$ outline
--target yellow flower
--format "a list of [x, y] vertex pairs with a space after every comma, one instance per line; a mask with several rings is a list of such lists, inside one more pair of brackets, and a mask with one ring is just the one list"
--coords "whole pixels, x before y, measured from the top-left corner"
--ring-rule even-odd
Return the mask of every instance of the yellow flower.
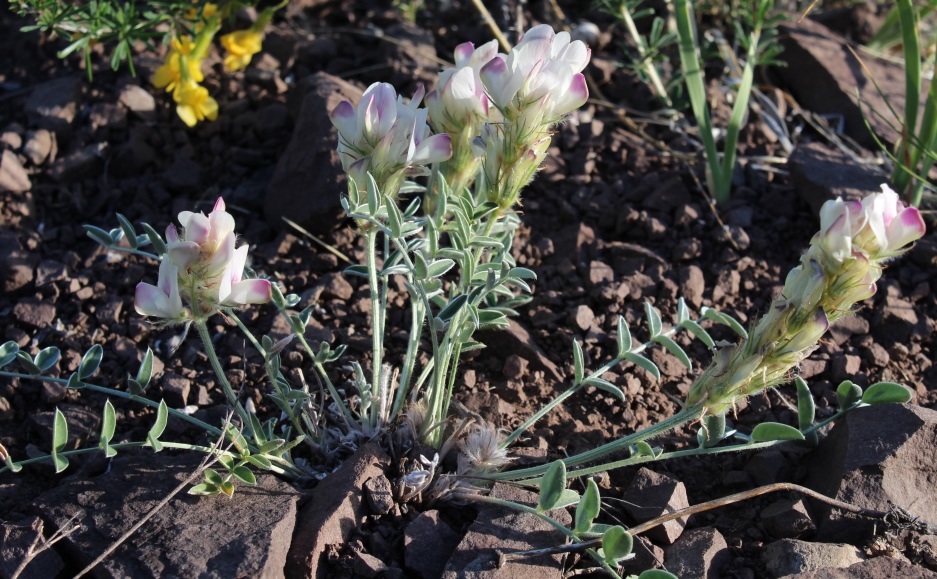
[[[217, 4], [207, 3], [202, 8], [201, 15], [201, 19], [195, 23], [195, 32], [198, 33], [203, 29], [208, 21], [219, 12]], [[185, 13], [185, 18], [190, 21], [194, 21], [198, 15], [198, 7], [193, 7]], [[194, 1], [198, 4], [198, 0]]]
[[199, 85], [194, 80], [189, 79], [178, 86], [172, 95], [177, 105], [177, 114], [189, 127], [193, 127], [198, 122], [205, 119], [215, 121], [218, 114], [218, 104], [208, 93], [207, 89]]
[[250, 62], [253, 55], [259, 53], [262, 48], [263, 33], [250, 29], [230, 33], [222, 36], [220, 40], [222, 44], [228, 53], [224, 60], [225, 71], [233, 72], [245, 68]]
[[181, 64], [185, 60], [189, 79], [197, 83], [203, 80], [201, 65], [202, 60], [191, 56], [195, 46], [190, 37], [185, 36], [180, 38], [174, 38], [171, 43], [171, 48], [164, 63], [155, 72], [152, 79], [153, 84], [158, 88], [165, 88], [167, 92], [175, 90], [183, 79]]

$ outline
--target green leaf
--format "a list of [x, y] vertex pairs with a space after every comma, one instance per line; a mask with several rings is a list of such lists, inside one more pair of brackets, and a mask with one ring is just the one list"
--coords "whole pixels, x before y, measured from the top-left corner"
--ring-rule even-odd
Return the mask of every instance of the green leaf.
[[102, 426], [100, 438], [102, 447], [102, 449], [108, 446], [108, 444], [113, 438], [116, 428], [116, 413], [114, 407], [108, 399], [105, 403], [103, 413]]
[[622, 357], [627, 360], [640, 367], [655, 377], [655, 379], [660, 380], [661, 375], [658, 367], [650, 360], [638, 354], [627, 352]]
[[138, 396], [142, 395], [144, 390], [138, 382], [134, 379], [128, 376], [128, 392], [133, 396]]
[[801, 430], [807, 429], [812, 425], [815, 418], [815, 402], [807, 384], [801, 376], [795, 376], [795, 383], [797, 391], [798, 425]]
[[68, 426], [66, 418], [59, 409], [56, 409], [53, 424], [52, 446], [51, 457], [57, 473], [64, 471], [68, 466], [69, 462], [67, 458], [58, 454], [65, 449], [68, 441]]
[[367, 175], [367, 202], [369, 214], [372, 217], [376, 217], [378, 213], [380, 192], [375, 178], [369, 172]]
[[685, 321], [690, 321], [690, 317], [688, 309], [685, 301], [683, 297], [680, 297], [678, 300], [676, 319], [677, 325], [682, 325]]
[[515, 267], [510, 270], [507, 276], [509, 278], [534, 280], [538, 279], [536, 273], [529, 269], [521, 267]]
[[756, 425], [751, 434], [751, 438], [752, 442], [763, 442], [785, 440], [804, 440], [804, 435], [797, 429], [788, 425], [774, 422], [767, 422]]
[[587, 488], [580, 501], [577, 507], [575, 515], [575, 524], [573, 532], [578, 535], [587, 532], [591, 529], [593, 520], [597, 517], [600, 511], [601, 505], [600, 495], [598, 487], [594, 480], [590, 478], [587, 484]]
[[14, 462], [11, 457], [7, 455], [4, 460], [7, 468], [12, 472], [17, 473], [22, 470], [22, 466]]
[[75, 390], [80, 389], [86, 387], [79, 378], [77, 372], [70, 374], [66, 388]]
[[465, 294], [461, 294], [452, 299], [439, 313], [437, 317], [443, 321], [447, 322], [458, 313], [468, 300], [468, 296]]
[[633, 547], [633, 537], [622, 526], [614, 526], [605, 532], [602, 537], [602, 545], [603, 557], [607, 563], [614, 564], [631, 554]]
[[698, 432], [698, 439], [701, 448], [709, 448], [716, 445], [725, 437], [726, 429], [726, 418], [724, 413], [707, 415], [703, 420], [703, 423]]
[[204, 477], [207, 482], [214, 485], [220, 485], [224, 482], [224, 478], [215, 470], [211, 468], [206, 468], [204, 472]]
[[147, 439], [148, 443], [155, 451], [159, 452], [163, 447], [158, 440], [164, 431], [166, 427], [168, 419], [168, 407], [165, 402], [166, 401], [162, 399], [157, 410], [157, 418], [147, 435]]
[[604, 391], [623, 401], [626, 397], [622, 390], [610, 382], [601, 378], [595, 377], [588, 377], [583, 382], [583, 386], [592, 386]]
[[116, 213], [116, 216], [119, 222], [120, 226], [132, 249], [138, 249], [137, 235], [133, 226], [127, 218], [120, 213]]
[[440, 277], [449, 271], [456, 263], [451, 259], [438, 259], [427, 266], [427, 278], [435, 278]]
[[844, 380], [837, 388], [837, 396], [840, 409], [845, 409], [850, 407], [861, 400], [863, 395], [863, 392], [861, 387], [848, 380]]
[[253, 473], [247, 467], [242, 465], [234, 468], [231, 472], [237, 479], [247, 484], [252, 485], [256, 484], [256, 479]]
[[416, 278], [421, 279], [426, 279], [428, 276], [428, 265], [424, 256], [421, 251], [414, 253], [414, 271]]
[[709, 348], [711, 349], [715, 348], [715, 343], [713, 339], [705, 329], [696, 322], [692, 320], [685, 320], [679, 325], [689, 331], [701, 341]]
[[53, 427], [52, 446], [54, 452], [59, 452], [63, 451], [68, 441], [68, 427], [67, 420], [63, 413], [58, 409], [56, 409], [54, 417]]
[[145, 355], [137, 374], [136, 381], [139, 385], [141, 389], [145, 389], [151, 380], [153, 368], [153, 353], [152, 349], [148, 347]]
[[114, 242], [108, 232], [96, 226], [86, 224], [83, 226], [88, 236], [102, 245], [106, 247], [112, 246]]
[[219, 494], [220, 490], [219, 487], [213, 484], [206, 484], [205, 483], [201, 484], [195, 485], [186, 492], [190, 495], [203, 496], [208, 496], [212, 495]]
[[147, 223], [142, 222], [141, 225], [150, 241], [156, 254], [160, 256], [166, 253], [167, 249], [163, 240], [153, 227]]
[[572, 489], [564, 489], [560, 495], [559, 499], [553, 508], [556, 509], [563, 508], [577, 504], [581, 498], [578, 492]]
[[36, 356], [33, 363], [39, 368], [40, 372], [48, 371], [60, 358], [60, 352], [57, 347], [51, 346], [40, 351]]
[[581, 384], [584, 377], [584, 361], [582, 348], [578, 341], [574, 340], [573, 345], [574, 380], [576, 384]]
[[861, 398], [862, 402], [866, 404], [897, 403], [908, 403], [912, 398], [912, 393], [909, 388], [900, 384], [888, 382], [878, 382], [868, 387]]
[[255, 454], [244, 457], [244, 461], [245, 460], [256, 466], [265, 470], [270, 470], [272, 466], [272, 462], [264, 456]]
[[558, 503], [567, 483], [566, 476], [566, 468], [565, 463], [561, 460], [556, 460], [549, 468], [541, 480], [540, 489], [540, 495], [537, 510], [543, 512], [553, 509]]
[[690, 370], [692, 371], [692, 363], [685, 351], [674, 341], [668, 336], [662, 334], [653, 338], [654, 341], [662, 345]]
[[41, 369], [37, 366], [33, 360], [26, 352], [18, 351], [15, 355], [19, 363], [27, 372], [33, 376], [37, 376], [41, 373]]
[[359, 265], [353, 265], [346, 268], [342, 271], [346, 275], [352, 275], [362, 277], [368, 280], [369, 276], [367, 266], [358, 264]]
[[6, 366], [16, 358], [16, 354], [19, 352], [19, 348], [16, 342], [10, 341], [0, 344], [0, 367]]
[[222, 493], [223, 493], [230, 497], [234, 494], [235, 488], [232, 482], [224, 482], [219, 487]]
[[[266, 454], [273, 453], [285, 445], [286, 441], [283, 439], [273, 439], [261, 445], [258, 450], [258, 454]], [[308, 394], [304, 393], [307, 398]]]
[[628, 322], [626, 322], [624, 316], [618, 316], [618, 336], [615, 338], [618, 342], [618, 358], [624, 358], [625, 354], [631, 351], [631, 331], [628, 327]]
[[642, 572], [638, 577], [638, 579], [680, 579], [675, 575], [667, 571], [660, 569], [650, 569]]
[[401, 229], [404, 219], [395, 201], [385, 195], [384, 200], [388, 218], [388, 226], [392, 234], [392, 237], [396, 238], [401, 235]]
[[646, 301], [644, 303], [651, 337], [653, 338], [659, 335], [662, 330], [662, 321], [659, 312], [650, 302]]
[[79, 366], [78, 373], [79, 380], [84, 380], [92, 376], [97, 370], [103, 358], [103, 347], [99, 344], [95, 344], [84, 355]]
[[645, 441], [639, 441], [635, 446], [638, 456], [656, 457], [659, 453], [654, 450], [654, 448], [650, 446], [650, 444]]

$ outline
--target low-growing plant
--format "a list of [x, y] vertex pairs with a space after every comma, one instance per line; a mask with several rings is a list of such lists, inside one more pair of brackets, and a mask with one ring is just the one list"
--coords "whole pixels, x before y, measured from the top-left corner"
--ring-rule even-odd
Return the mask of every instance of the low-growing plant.
[[[937, 75], [932, 73], [927, 97], [925, 101], [923, 114], [918, 123], [922, 75], [922, 54], [919, 30], [919, 14], [934, 6], [915, 7], [910, 0], [897, 0], [894, 12], [899, 24], [905, 67], [905, 107], [903, 116], [894, 110], [888, 98], [880, 91], [897, 123], [901, 136], [895, 147], [894, 154], [890, 153], [869, 126], [870, 132], [894, 165], [892, 182], [898, 192], [913, 206], [920, 206], [930, 170], [937, 158]], [[883, 116], [881, 112], [875, 111], [876, 115]]]
[[[106, 247], [159, 262], [156, 285], [141, 281], [135, 292], [135, 311], [186, 335], [195, 330], [231, 411], [223, 424], [211, 424], [146, 396], [153, 372], [153, 354], [149, 349], [138, 372], [120, 389], [91, 382], [100, 365], [104, 348], [93, 345], [68, 379], [47, 376], [61, 354], [52, 346], [31, 357], [10, 341], [0, 347], [0, 376], [57, 382], [72, 390], [90, 390], [155, 408], [155, 420], [143, 441], [117, 441], [115, 406], [106, 400], [98, 446], [69, 451], [66, 416], [56, 410], [49, 454], [17, 460], [0, 446], [3, 472], [46, 460], [62, 473], [73, 455], [101, 451], [108, 457], [132, 447], [189, 449], [213, 455], [218, 462], [189, 493], [203, 495], [234, 494], [237, 482], [254, 485], [256, 468], [296, 481], [328, 474], [350, 449], [375, 439], [393, 447], [399, 471], [392, 474], [396, 500], [425, 506], [440, 501], [499, 503], [541, 517], [579, 545], [615, 577], [617, 563], [631, 555], [632, 534], [622, 527], [597, 523], [601, 502], [594, 481], [582, 496], [566, 488], [568, 478], [673, 457], [763, 448], [789, 441], [815, 442], [821, 428], [861, 405], [909, 400], [908, 388], [883, 381], [864, 390], [848, 380], [839, 385], [840, 410], [818, 423], [808, 384], [793, 375], [834, 321], [854, 312], [856, 304], [872, 296], [887, 260], [895, 258], [925, 231], [916, 208], [906, 208], [889, 188], [860, 202], [829, 201], [820, 211], [821, 228], [766, 313], [747, 330], [731, 316], [707, 307], [695, 318], [681, 299], [671, 328], [665, 326], [660, 310], [645, 303], [649, 341], [637, 343], [624, 317], [618, 317], [616, 356], [593, 373], [587, 371], [581, 344], [573, 342], [573, 384], [506, 437], [490, 425], [451, 412], [461, 354], [484, 346], [473, 339], [479, 328], [504, 328], [516, 309], [529, 302], [534, 271], [516, 266], [511, 250], [519, 220], [517, 209], [522, 192], [545, 160], [554, 127], [588, 99], [583, 70], [591, 56], [587, 46], [543, 24], [528, 31], [508, 54], [500, 54], [495, 40], [476, 49], [470, 42], [455, 48], [456, 66], [443, 71], [434, 90], [425, 96], [421, 87], [407, 103], [389, 83], [374, 83], [364, 91], [358, 106], [343, 101], [330, 114], [338, 135], [338, 154], [349, 181], [341, 203], [365, 242], [367, 262], [345, 270], [366, 279], [371, 305], [371, 365], [349, 361], [345, 386], [337, 386], [327, 366], [343, 357], [345, 348], [324, 342], [315, 350], [304, 337], [315, 304], [294, 312], [301, 299], [247, 268], [249, 246], [237, 247], [234, 219], [220, 198], [208, 215], [183, 210], [162, 236], [146, 222], [138, 229], [121, 214], [114, 230], [86, 226], [88, 235]], [[692, 386], [682, 411], [645, 429], [548, 465], [509, 470], [511, 444], [560, 403], [590, 386], [624, 400], [622, 389], [602, 377], [619, 364], [629, 363], [659, 378], [659, 369], [645, 354], [650, 347], [662, 347], [692, 369], [690, 357], [672, 336], [686, 331], [713, 351], [713, 360]], [[263, 359], [268, 395], [281, 414], [264, 419], [231, 385], [207, 325], [216, 314], [231, 320]], [[795, 379], [798, 396], [798, 425], [764, 422], [745, 434], [727, 427], [726, 413], [746, 397]], [[400, 276], [409, 297], [411, 326], [402, 360], [386, 358], [388, 287], [392, 276]], [[255, 336], [237, 313], [243, 307], [272, 303], [290, 326], [289, 337]], [[298, 344], [323, 387], [319, 393], [293, 382], [281, 367], [281, 355]], [[539, 485], [537, 507], [507, 502], [485, 494], [497, 480]], [[698, 448], [670, 451], [650, 445], [654, 436], [698, 421]], [[215, 442], [202, 445], [162, 440], [170, 417], [198, 426]], [[716, 342], [706, 328], [712, 323], [727, 326], [740, 336], [739, 343]], [[549, 510], [576, 504], [575, 524], [570, 530], [550, 517]], [[428, 356], [421, 357], [422, 337], [428, 337]], [[612, 454], [631, 450], [628, 458], [612, 460]], [[640, 577], [668, 577], [654, 570]], [[16, 361], [23, 371], [5, 369]]]
[[[61, 37], [70, 43], [57, 54], [61, 59], [82, 50], [89, 81], [92, 75], [92, 50], [99, 45], [111, 47], [110, 66], [115, 71], [125, 62], [134, 76], [133, 51], [138, 42], [155, 49], [154, 40], [170, 46], [165, 61], [151, 79], [154, 86], [172, 93], [178, 116], [190, 127], [204, 120], [216, 120], [218, 112], [218, 104], [200, 83], [204, 80], [203, 64], [215, 36], [221, 29], [224, 19], [233, 22], [237, 11], [259, 5], [258, 0], [222, 0], [212, 3], [201, 0], [151, 0], [143, 3], [112, 0], [96, 0], [89, 2], [63, 2], [59, 0], [17, 0], [12, 3], [17, 13], [34, 18], [37, 24], [24, 27], [23, 31], [38, 30]], [[220, 37], [220, 42], [225, 50], [224, 69], [229, 72], [241, 70], [249, 64], [253, 56], [261, 51], [264, 31], [275, 13], [288, 2], [284, 0], [279, 4], [262, 9], [253, 24], [246, 29], [233, 31]]]

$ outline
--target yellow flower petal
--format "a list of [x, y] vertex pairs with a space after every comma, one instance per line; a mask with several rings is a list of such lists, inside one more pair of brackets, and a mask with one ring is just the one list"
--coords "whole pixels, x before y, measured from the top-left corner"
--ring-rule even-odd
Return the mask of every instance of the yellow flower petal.
[[216, 100], [209, 96], [208, 95], [200, 107], [200, 111], [204, 117], [211, 121], [216, 121], [218, 114], [218, 104]]
[[179, 104], [176, 109], [178, 115], [187, 126], [193, 127], [197, 124], [198, 120], [195, 109], [191, 106], [186, 104]]

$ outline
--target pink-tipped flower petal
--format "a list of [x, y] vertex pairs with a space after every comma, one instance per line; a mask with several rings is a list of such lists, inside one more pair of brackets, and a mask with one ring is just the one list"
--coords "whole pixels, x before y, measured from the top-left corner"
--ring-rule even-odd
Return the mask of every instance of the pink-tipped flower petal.
[[904, 209], [888, 224], [887, 231], [887, 241], [886, 252], [891, 253], [895, 252], [907, 245], [921, 238], [926, 232], [926, 227], [920, 212], [915, 207], [909, 207]]
[[230, 306], [268, 303], [271, 299], [272, 293], [271, 283], [267, 280], [263, 279], [251, 279], [238, 282], [232, 286], [224, 304]]
[[354, 107], [349, 101], [343, 101], [334, 108], [330, 114], [330, 120], [344, 139], [353, 140], [357, 132], [356, 112]]
[[457, 46], [454, 51], [454, 58], [456, 66], [459, 67], [467, 66], [475, 50], [474, 46], [472, 42], [466, 42]]

